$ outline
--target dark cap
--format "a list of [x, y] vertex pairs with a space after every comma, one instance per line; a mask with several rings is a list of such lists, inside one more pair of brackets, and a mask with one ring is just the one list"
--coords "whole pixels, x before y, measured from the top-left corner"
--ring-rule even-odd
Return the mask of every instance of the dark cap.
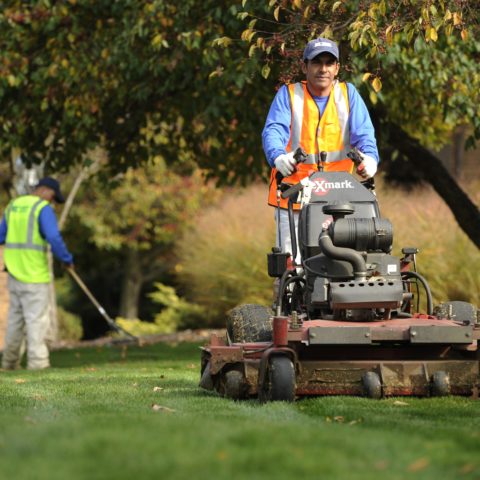
[[339, 60], [339, 51], [337, 43], [325, 38], [318, 38], [311, 41], [306, 45], [303, 56], [303, 60], [311, 60], [321, 53], [329, 53]]
[[54, 199], [57, 203], [61, 204], [65, 202], [65, 200], [60, 190], [60, 186], [59, 182], [55, 179], [51, 177], [45, 177], [39, 180], [39, 182], [35, 188], [37, 188], [43, 186], [48, 188], [54, 191], [55, 193]]

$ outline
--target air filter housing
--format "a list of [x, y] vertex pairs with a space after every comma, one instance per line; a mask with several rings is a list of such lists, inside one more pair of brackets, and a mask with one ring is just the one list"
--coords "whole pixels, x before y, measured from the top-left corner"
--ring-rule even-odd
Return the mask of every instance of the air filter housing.
[[393, 227], [391, 223], [388, 219], [372, 218], [340, 218], [328, 226], [328, 231], [330, 238], [335, 246], [349, 248], [359, 251], [381, 251], [388, 253], [392, 250], [393, 236]]

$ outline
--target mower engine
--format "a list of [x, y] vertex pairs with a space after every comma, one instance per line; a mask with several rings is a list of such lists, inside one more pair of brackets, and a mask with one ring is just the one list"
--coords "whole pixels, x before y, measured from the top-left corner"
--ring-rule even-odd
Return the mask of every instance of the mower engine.
[[319, 236], [318, 243], [321, 253], [305, 259], [304, 263], [306, 282], [306, 302], [310, 318], [329, 318], [341, 320], [364, 321], [390, 318], [392, 310], [396, 310], [401, 306], [404, 296], [399, 259], [391, 255], [393, 236], [393, 229], [389, 220], [376, 218], [343, 218], [354, 213], [356, 209], [350, 204], [334, 204], [323, 205], [322, 212], [333, 217], [329, 225], [325, 224]]

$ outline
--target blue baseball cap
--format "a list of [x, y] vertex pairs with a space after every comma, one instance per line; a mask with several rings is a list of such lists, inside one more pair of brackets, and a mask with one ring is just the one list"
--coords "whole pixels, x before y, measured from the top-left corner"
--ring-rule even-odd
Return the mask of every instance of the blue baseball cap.
[[48, 188], [54, 191], [55, 194], [54, 199], [57, 203], [62, 204], [66, 201], [65, 200], [60, 190], [60, 186], [59, 182], [55, 179], [51, 177], [45, 177], [39, 180], [39, 182], [35, 188], [37, 188], [43, 186]]
[[321, 53], [329, 53], [339, 60], [339, 51], [337, 43], [325, 38], [318, 38], [311, 41], [306, 45], [303, 56], [304, 61], [307, 60], [311, 60]]

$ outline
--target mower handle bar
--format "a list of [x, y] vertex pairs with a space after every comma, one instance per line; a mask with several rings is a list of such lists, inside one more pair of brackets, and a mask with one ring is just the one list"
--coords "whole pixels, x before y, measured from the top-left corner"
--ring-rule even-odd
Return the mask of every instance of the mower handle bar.
[[292, 186], [285, 191], [281, 194], [282, 199], [286, 199], [291, 197], [301, 191], [304, 187], [305, 186], [301, 183], [303, 182], [298, 182], [298, 183]]
[[[304, 188], [304, 184], [302, 182], [298, 182], [298, 183], [294, 185], [282, 192], [281, 197], [285, 199], [289, 198], [295, 195], [299, 192]], [[352, 150], [347, 153], [347, 156], [353, 161], [356, 166], [360, 165], [362, 161], [362, 158], [358, 149], [355, 146]], [[361, 182], [367, 189], [374, 190], [375, 186], [373, 178], [371, 178]]]

